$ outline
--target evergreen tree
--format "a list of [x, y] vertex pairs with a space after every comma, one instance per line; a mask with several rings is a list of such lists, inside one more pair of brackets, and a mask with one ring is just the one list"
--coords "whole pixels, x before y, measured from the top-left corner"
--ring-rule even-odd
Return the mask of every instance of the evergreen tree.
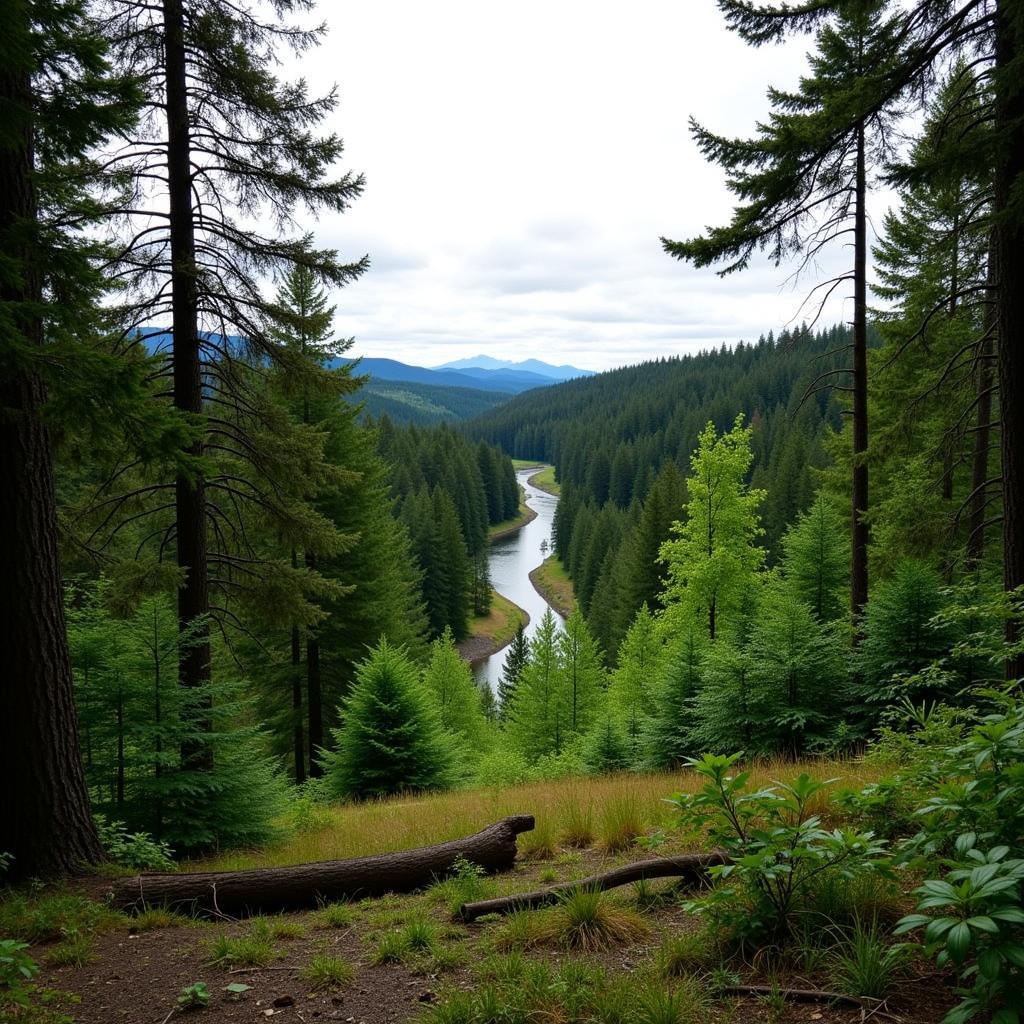
[[714, 640], [721, 621], [726, 623], [763, 562], [766, 553], [754, 543], [762, 533], [757, 512], [765, 494], [747, 487], [744, 481], [752, 460], [750, 427], [744, 428], [739, 415], [731, 431], [719, 437], [710, 421], [701, 435], [691, 462], [691, 475], [687, 481], [686, 521], [673, 527], [674, 537], [662, 545], [660, 558], [668, 570], [664, 601], [679, 603], [706, 618], [709, 638]]
[[[898, 59], [895, 31], [884, 14], [888, 0], [867, 0], [829, 5], [762, 5], [755, 10], [744, 0], [721, 0], [729, 25], [755, 46], [785, 30], [768, 27], [771, 22], [815, 32], [816, 49], [809, 56], [810, 70], [794, 93], [771, 88], [772, 113], [753, 140], [736, 140], [715, 135], [691, 121], [695, 138], [704, 155], [726, 169], [728, 186], [742, 201], [728, 226], [709, 230], [706, 235], [682, 243], [663, 240], [667, 253], [701, 267], [728, 259], [723, 274], [746, 268], [755, 250], [767, 249], [776, 265], [795, 252], [804, 256], [799, 269], [808, 267], [829, 243], [853, 234], [853, 268], [815, 287], [827, 289], [821, 305], [842, 282], [852, 282], [854, 311], [851, 377], [853, 459], [851, 608], [856, 621], [868, 597], [867, 334], [867, 201], [870, 167], [888, 157], [889, 126], [898, 113], [879, 86]], [[880, 101], [853, 121], [848, 114], [866, 91]], [[814, 386], [842, 371], [826, 371], [815, 379]]]
[[566, 620], [563, 630], [558, 635], [559, 672], [561, 677], [560, 693], [565, 705], [564, 717], [570, 733], [575, 734], [586, 732], [592, 722], [605, 687], [605, 677], [599, 650], [579, 609]]
[[836, 621], [843, 616], [843, 593], [845, 589], [849, 563], [849, 546], [846, 539], [843, 519], [824, 493], [819, 493], [808, 510], [800, 514], [784, 535], [782, 543], [784, 552], [782, 563], [783, 575], [793, 594], [812, 609], [818, 621], [824, 623]]
[[442, 635], [433, 642], [429, 661], [423, 675], [423, 681], [432, 698], [432, 705], [443, 727], [460, 741], [460, 749], [465, 752], [477, 750], [481, 745], [485, 729], [480, 693], [473, 680], [470, 666], [460, 658], [455, 646], [451, 630], [446, 628]]
[[[284, 372], [297, 363], [268, 326], [279, 306], [265, 297], [261, 283], [269, 275], [305, 266], [330, 285], [345, 285], [365, 270], [366, 260], [343, 264], [333, 251], [313, 249], [306, 236], [289, 236], [297, 209], [343, 211], [362, 190], [361, 177], [330, 175], [343, 146], [337, 137], [316, 132], [335, 104], [335, 96], [309, 97], [304, 82], [284, 83], [276, 75], [282, 46], [300, 52], [319, 43], [324, 27], [305, 30], [285, 22], [295, 5], [276, 5], [268, 21], [253, 9], [205, 0], [165, 0], [158, 4], [117, 0], [106, 19], [119, 68], [135, 76], [144, 91], [143, 116], [109, 160], [135, 177], [135, 192], [147, 198], [120, 210], [129, 228], [112, 270], [125, 290], [117, 321], [125, 342], [169, 345], [163, 377], [173, 406], [204, 430], [182, 453], [191, 464], [111, 494], [122, 478], [116, 468], [99, 493], [115, 514], [145, 496], [148, 505], [132, 517], [157, 516], [149, 543], [172, 544], [177, 561], [179, 618], [183, 632], [208, 631], [212, 616], [222, 630], [236, 628], [239, 616], [231, 608], [240, 587], [262, 589], [265, 607], [273, 596], [282, 614], [285, 593], [315, 621], [316, 611], [302, 596], [316, 566], [293, 572], [287, 559], [271, 560], [261, 573], [251, 568], [261, 553], [248, 550], [246, 513], [273, 523], [287, 546], [326, 553], [339, 542], [329, 525], [304, 507], [309, 484], [322, 471], [318, 433], [280, 415], [276, 403], [266, 400], [252, 367], [271, 365]], [[184, 687], [203, 687], [211, 680], [211, 645], [205, 641], [180, 646], [179, 678]], [[184, 755], [198, 766], [210, 767], [210, 753], [202, 740]], [[267, 234], [254, 229], [264, 215], [271, 219]], [[170, 319], [168, 332], [150, 325]]]
[[952, 639], [948, 627], [936, 618], [945, 605], [940, 578], [934, 570], [919, 561], [907, 560], [899, 565], [891, 578], [879, 584], [872, 595], [866, 618], [867, 632], [855, 662], [860, 675], [860, 693], [870, 721], [874, 720], [881, 709], [905, 696], [915, 701], [930, 700], [949, 695], [931, 692], [928, 684], [920, 681], [914, 686], [908, 685], [909, 679], [949, 651]]
[[583, 762], [588, 772], [595, 775], [607, 774], [622, 771], [629, 767], [633, 761], [631, 754], [631, 742], [618, 715], [609, 705], [606, 706], [585, 738], [583, 746]]
[[519, 679], [529, 656], [529, 646], [525, 636], [524, 627], [520, 624], [507, 650], [498, 687], [499, 718], [504, 722], [508, 720], [513, 703], [514, 696]]
[[423, 791], [451, 786], [456, 778], [454, 750], [430, 704], [430, 699], [419, 678], [419, 671], [403, 651], [382, 640], [358, 668], [355, 686], [341, 708], [341, 726], [333, 731], [336, 750], [323, 752], [323, 772], [328, 791], [336, 797], [372, 798], [405, 791]]
[[641, 744], [644, 766], [658, 770], [667, 770], [679, 767], [687, 757], [694, 756], [700, 751], [692, 742], [694, 723], [694, 704], [702, 679], [702, 668], [708, 645], [704, 623], [693, 615], [677, 609], [670, 615], [672, 639], [665, 652], [661, 671], [654, 679], [651, 713], [643, 725]]
[[608, 692], [610, 706], [615, 708], [625, 729], [630, 746], [630, 756], [633, 763], [638, 761], [641, 738], [646, 722], [652, 711], [653, 687], [662, 670], [663, 647], [656, 629], [656, 623], [644, 602], [624, 639], [618, 654], [618, 666], [612, 674]]
[[[109, 256], [89, 239], [106, 199], [99, 167], [85, 157], [112, 136], [130, 129], [136, 112], [134, 84], [111, 74], [102, 27], [77, 0], [6, 4], [0, 51], [0, 102], [4, 126], [0, 139], [0, 377], [0, 472], [6, 497], [0, 504], [0, 611], [5, 651], [5, 711], [0, 729], [0, 766], [5, 782], [0, 795], [0, 848], [13, 856], [9, 878], [20, 879], [68, 873], [102, 858], [90, 813], [72, 697], [72, 675], [65, 631], [51, 429], [54, 422], [108, 434], [125, 425], [127, 435], [145, 420], [137, 404], [145, 399], [144, 374], [149, 368], [110, 359], [97, 339], [95, 308], [102, 286], [96, 264]], [[147, 440], [156, 443], [155, 421], [147, 423]]]
[[548, 608], [529, 644], [529, 657], [518, 677], [507, 718], [509, 735], [518, 751], [530, 761], [549, 754], [559, 754], [570, 737], [570, 732], [566, 718], [568, 708], [561, 685], [564, 680], [559, 663], [557, 629], [553, 613]]

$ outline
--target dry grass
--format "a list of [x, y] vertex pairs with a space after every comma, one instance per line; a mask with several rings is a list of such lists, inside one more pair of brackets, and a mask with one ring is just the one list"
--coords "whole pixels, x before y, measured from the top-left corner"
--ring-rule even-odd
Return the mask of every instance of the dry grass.
[[[645, 831], [670, 824], [673, 810], [663, 799], [676, 792], [698, 789], [700, 782], [691, 772], [666, 774], [625, 774], [589, 779], [578, 778], [531, 783], [502, 789], [458, 790], [435, 794], [337, 806], [325, 810], [326, 826], [259, 850], [230, 852], [201, 862], [204, 869], [232, 869], [284, 865], [394, 851], [441, 842], [470, 834], [509, 814], [529, 813], [535, 816], [542, 831], [559, 838], [579, 825], [577, 812], [567, 808], [592, 806], [600, 823], [604, 809], [630, 807], [629, 818]], [[792, 779], [804, 770], [818, 777], [839, 779], [829, 792], [845, 787], [859, 787], [877, 779], [881, 771], [856, 761], [785, 762], [777, 761], [753, 765], [751, 785], [765, 785], [776, 779]], [[814, 810], [827, 813], [828, 794], [822, 793]], [[601, 839], [611, 839], [611, 828]], [[182, 869], [196, 868], [195, 862]]]

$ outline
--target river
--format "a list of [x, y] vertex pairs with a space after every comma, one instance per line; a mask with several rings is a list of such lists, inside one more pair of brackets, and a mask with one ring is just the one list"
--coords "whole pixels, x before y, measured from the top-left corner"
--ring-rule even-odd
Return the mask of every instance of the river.
[[[555, 511], [559, 498], [528, 484], [528, 478], [539, 471], [535, 468], [517, 471], [517, 480], [526, 492], [526, 503], [537, 512], [537, 517], [517, 532], [490, 545], [489, 564], [493, 588], [527, 612], [531, 619], [525, 633], [528, 637], [532, 635], [549, 606], [530, 581], [529, 573], [541, 563], [550, 551]], [[496, 694], [506, 653], [503, 648], [474, 667], [474, 677], [480, 683], [486, 680]], [[565, 620], [552, 609], [559, 626]], [[546, 539], [548, 550], [542, 553], [541, 546]]]

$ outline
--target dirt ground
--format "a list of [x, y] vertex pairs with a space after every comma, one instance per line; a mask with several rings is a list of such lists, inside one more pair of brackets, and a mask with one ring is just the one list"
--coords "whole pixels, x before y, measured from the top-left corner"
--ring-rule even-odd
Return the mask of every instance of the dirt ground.
[[[209, 943], [219, 934], [244, 935], [246, 922], [215, 922], [134, 932], [130, 924], [96, 936], [92, 961], [81, 967], [43, 967], [39, 983], [75, 994], [81, 1001], [66, 1009], [78, 1024], [156, 1024], [188, 1018], [195, 1022], [254, 1022], [270, 1019], [281, 1022], [342, 1021], [348, 1024], [389, 1024], [414, 1018], [448, 991], [475, 985], [473, 968], [486, 954], [498, 922], [487, 921], [465, 926], [451, 923], [448, 910], [425, 894], [358, 903], [351, 927], [323, 928], [309, 912], [273, 919], [303, 926], [301, 936], [275, 940], [278, 956], [269, 967], [224, 969], [210, 963]], [[793, 1024], [813, 1021], [822, 1024], [862, 1024], [867, 1021], [936, 1024], [956, 1001], [949, 977], [930, 973], [924, 964], [913, 970], [884, 1004], [867, 1009], [831, 1007], [820, 1003], [788, 1003], [782, 1011], [759, 998], [716, 999], [707, 1024]], [[460, 950], [459, 962], [435, 973], [428, 963], [373, 965], [370, 957], [383, 932], [396, 929], [411, 918], [425, 916], [436, 922], [445, 946]], [[675, 902], [645, 912], [652, 932], [641, 942], [585, 957], [610, 971], [630, 973], [643, 968], [666, 938], [696, 925]], [[298, 974], [317, 953], [343, 957], [357, 967], [353, 983], [341, 991], [315, 991]], [[553, 865], [521, 863], [501, 881], [503, 891], [537, 888], [542, 870], [549, 882]], [[206, 1009], [184, 1012], [175, 1009], [180, 990], [200, 981], [208, 986], [212, 1000]], [[561, 877], [579, 877], [610, 864], [588, 850], [556, 870]], [[775, 980], [799, 988], [821, 987], [826, 979], [793, 975]], [[557, 961], [584, 955], [554, 949], [527, 953]], [[234, 981], [251, 987], [233, 1002], [223, 988]], [[41, 964], [46, 964], [47, 945], [37, 945], [32, 952]], [[743, 981], [765, 983], [752, 967]], [[627, 900], [629, 888], [618, 891]]]

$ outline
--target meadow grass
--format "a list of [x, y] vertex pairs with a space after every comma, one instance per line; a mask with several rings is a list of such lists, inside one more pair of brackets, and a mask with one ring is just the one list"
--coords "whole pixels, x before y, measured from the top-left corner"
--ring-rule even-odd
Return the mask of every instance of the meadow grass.
[[[664, 799], [676, 792], [697, 790], [703, 782], [691, 772], [643, 774], [624, 773], [610, 776], [541, 781], [504, 788], [466, 789], [325, 807], [323, 827], [301, 833], [261, 849], [226, 853], [200, 861], [204, 870], [225, 870], [286, 865], [396, 851], [442, 842], [471, 834], [506, 816], [525, 813], [535, 815], [540, 833], [556, 838], [577, 830], [580, 817], [576, 807], [594, 807], [597, 839], [611, 845], [636, 826], [645, 831], [672, 825], [673, 810]], [[829, 795], [845, 787], [858, 788], [878, 779], [882, 770], [855, 760], [802, 762], [762, 761], [751, 766], [751, 787], [766, 785], [777, 779], [791, 780], [804, 771], [821, 778], [838, 778], [837, 783], [817, 796], [813, 811], [823, 813], [827, 822], [839, 817], [829, 813]], [[692, 847], [700, 844], [700, 837], [680, 837], [679, 842]], [[184, 870], [195, 870], [198, 862], [182, 864]], [[528, 833], [520, 837], [520, 846], [529, 845]]]
[[548, 465], [532, 476], [528, 478], [528, 482], [533, 486], [554, 495], [560, 495], [560, 485], [555, 479], [555, 471], [554, 466]]
[[530, 572], [529, 577], [535, 588], [563, 617], [569, 617], [576, 608], [576, 598], [573, 584], [560, 560], [556, 554], [551, 554], [537, 567]]

